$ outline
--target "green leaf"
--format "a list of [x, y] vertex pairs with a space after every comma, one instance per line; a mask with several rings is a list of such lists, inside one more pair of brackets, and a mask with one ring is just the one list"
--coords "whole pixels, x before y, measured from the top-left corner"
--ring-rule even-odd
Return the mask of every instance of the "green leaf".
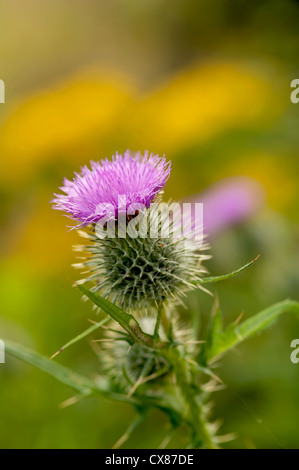
[[216, 300], [211, 317], [210, 323], [208, 327], [205, 344], [202, 347], [199, 356], [199, 362], [206, 365], [208, 361], [208, 352], [213, 348], [217, 348], [217, 343], [221, 337], [223, 333], [223, 318], [222, 313], [219, 306], [218, 300]]
[[206, 284], [213, 283], [229, 279], [235, 276], [243, 271], [253, 264], [259, 259], [260, 255], [259, 254], [256, 258], [240, 268], [227, 274], [219, 276], [207, 277], [203, 278], [200, 282], [200, 284]]
[[101, 388], [98, 383], [71, 370], [25, 347], [5, 339], [5, 348], [7, 353], [20, 360], [35, 367], [51, 376], [60, 382], [68, 386], [78, 392], [82, 397], [95, 396], [99, 396], [133, 405], [139, 410], [148, 407], [155, 407], [165, 412], [170, 418], [173, 423], [179, 423], [181, 419], [180, 411], [177, 407], [177, 403], [174, 399], [172, 403], [172, 395], [163, 394], [162, 396], [155, 395], [151, 396], [148, 394], [142, 397], [130, 397], [117, 393], [105, 388]]
[[249, 337], [263, 330], [275, 322], [282, 313], [290, 312], [299, 313], [299, 303], [291, 300], [286, 300], [265, 309], [259, 313], [244, 321], [238, 325], [234, 323], [230, 325], [223, 331], [218, 328], [214, 329], [214, 334], [211, 342], [205, 352], [206, 361], [210, 362], [213, 361], [226, 352], [242, 342]]
[[82, 292], [86, 296], [96, 305], [106, 312], [109, 315], [128, 333], [131, 338], [133, 342], [145, 345], [152, 348], [161, 348], [168, 344], [161, 341], [142, 331], [139, 324], [133, 315], [129, 314], [111, 302], [92, 291], [87, 289], [82, 285], [78, 285], [78, 287]]
[[120, 401], [124, 401], [128, 403], [136, 405], [136, 401], [132, 398], [129, 398], [120, 394], [113, 393], [106, 389], [100, 387], [96, 382], [73, 371], [43, 356], [38, 353], [16, 343], [6, 340], [5, 341], [5, 348], [7, 353], [33, 366], [55, 378], [60, 382], [79, 392], [82, 396], [98, 395]]

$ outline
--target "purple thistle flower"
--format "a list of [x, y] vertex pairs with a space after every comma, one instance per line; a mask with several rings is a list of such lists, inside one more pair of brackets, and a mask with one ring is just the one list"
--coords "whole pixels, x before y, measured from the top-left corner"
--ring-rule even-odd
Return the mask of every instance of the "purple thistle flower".
[[257, 181], [251, 178], [243, 176], [233, 176], [235, 177], [226, 178], [214, 184], [202, 193], [187, 200], [193, 203], [202, 202], [204, 206], [203, 213], [204, 231], [209, 237], [217, 234], [226, 228], [239, 223], [247, 219], [258, 211], [264, 205], [265, 195], [262, 185]]
[[[91, 162], [91, 170], [85, 165], [81, 170], [81, 174], [75, 172], [75, 178], [71, 181], [64, 178], [64, 184], [60, 189], [66, 194], [54, 194], [55, 198], [52, 200], [54, 209], [61, 210], [67, 213], [70, 218], [80, 222], [75, 228], [98, 222], [101, 218], [117, 218], [120, 211], [126, 211], [130, 205], [148, 207], [158, 193], [163, 189], [170, 174], [171, 166], [165, 159], [147, 152], [142, 156], [140, 152], [134, 153], [127, 150], [123, 155], [116, 153], [111, 162], [107, 159], [97, 162]], [[119, 202], [125, 200], [125, 206]]]

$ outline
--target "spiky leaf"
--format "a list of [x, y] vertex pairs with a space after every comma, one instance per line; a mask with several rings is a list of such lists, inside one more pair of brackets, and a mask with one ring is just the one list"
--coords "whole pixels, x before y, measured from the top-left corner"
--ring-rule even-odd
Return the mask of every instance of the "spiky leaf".
[[251, 336], [263, 330], [275, 322], [282, 313], [290, 312], [299, 313], [299, 303], [291, 300], [286, 300], [267, 308], [255, 315], [239, 324], [234, 323], [229, 325], [225, 330], [219, 329], [219, 319], [216, 318], [217, 326], [214, 326], [212, 335], [205, 347], [204, 357], [207, 363], [213, 361], [225, 353]]

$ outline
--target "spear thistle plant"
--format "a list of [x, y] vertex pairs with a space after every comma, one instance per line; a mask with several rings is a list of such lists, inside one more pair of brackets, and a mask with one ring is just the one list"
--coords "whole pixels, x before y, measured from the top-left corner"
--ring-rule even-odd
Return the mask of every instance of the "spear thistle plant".
[[[72, 181], [66, 179], [62, 188], [63, 194], [56, 194], [53, 200], [54, 208], [65, 212], [75, 223], [86, 243], [75, 248], [80, 254], [80, 262], [75, 266], [83, 271], [83, 277], [76, 284], [86, 299], [90, 299], [98, 311], [107, 315], [64, 346], [49, 360], [16, 344], [6, 341], [7, 352], [45, 371], [77, 391], [78, 395], [72, 401], [91, 395], [98, 395], [133, 404], [138, 416], [115, 446], [121, 446], [137, 426], [142, 423], [152, 408], [161, 409], [169, 418], [172, 431], [181, 426], [188, 431], [190, 448], [217, 448], [231, 436], [219, 436], [218, 425], [210, 420], [210, 394], [221, 387], [221, 381], [214, 372], [215, 361], [226, 352], [250, 336], [266, 327], [286, 311], [299, 312], [298, 302], [284, 301], [266, 309], [242, 322], [235, 322], [224, 329], [220, 308], [216, 305], [203, 338], [198, 338], [197, 333], [180, 319], [176, 308], [191, 289], [205, 289], [205, 285], [230, 278], [252, 264], [255, 260], [232, 273], [216, 277], [207, 277], [203, 264], [207, 247], [203, 240], [202, 229], [193, 218], [182, 216], [178, 205], [159, 205], [162, 191], [170, 174], [170, 164], [158, 156], [127, 152], [123, 156], [118, 154], [113, 159], [91, 164], [91, 169], [84, 167]], [[94, 348], [101, 364], [102, 378], [96, 381], [76, 374], [52, 360], [58, 353], [99, 329], [104, 328], [104, 336], [99, 339], [100, 348]]]

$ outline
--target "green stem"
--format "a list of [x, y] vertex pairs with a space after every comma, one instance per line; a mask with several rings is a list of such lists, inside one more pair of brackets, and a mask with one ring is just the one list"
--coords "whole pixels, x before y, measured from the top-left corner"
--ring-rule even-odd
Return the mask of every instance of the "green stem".
[[163, 305], [161, 304], [158, 309], [157, 313], [156, 324], [155, 323], [154, 337], [153, 335], [154, 339], [160, 338], [159, 337], [159, 330], [161, 319], [163, 309]]
[[170, 342], [172, 343], [174, 342], [173, 333], [173, 326], [168, 316], [166, 309], [164, 309], [162, 313], [161, 323], [163, 324], [163, 327], [167, 337]]
[[[163, 347], [160, 350], [161, 353], [173, 368], [173, 371], [176, 377], [176, 381], [182, 395], [184, 404], [181, 414], [182, 417], [192, 429], [192, 445], [196, 448], [215, 448], [217, 447], [214, 442], [206, 421], [202, 407], [195, 393], [196, 388], [194, 388], [192, 381], [192, 375], [185, 359], [182, 355], [178, 347], [169, 344], [167, 348]], [[161, 321], [167, 321], [167, 326], [168, 334], [172, 335], [172, 323], [166, 317], [163, 306], [160, 306], [157, 313], [157, 317], [153, 339], [156, 340], [159, 338], [159, 327]]]
[[177, 347], [169, 350], [167, 355], [169, 360], [173, 366], [173, 369], [176, 376], [177, 382], [183, 396], [185, 404], [185, 408], [183, 412], [183, 416], [191, 427], [192, 429], [192, 443], [195, 448], [205, 448], [212, 449], [217, 448], [214, 442], [211, 434], [208, 428], [208, 424], [205, 418], [202, 406], [196, 398], [193, 387], [192, 386], [190, 373], [185, 360], [181, 355]]
[[153, 349], [160, 349], [168, 346], [168, 344], [142, 331], [138, 322], [134, 316], [126, 312], [114, 304], [105, 299], [94, 292], [87, 289], [82, 285], [78, 285], [78, 287], [84, 295], [90, 299], [96, 305], [106, 312], [111, 317], [122, 326], [124, 330], [128, 333], [134, 343], [141, 344], [149, 347]]

